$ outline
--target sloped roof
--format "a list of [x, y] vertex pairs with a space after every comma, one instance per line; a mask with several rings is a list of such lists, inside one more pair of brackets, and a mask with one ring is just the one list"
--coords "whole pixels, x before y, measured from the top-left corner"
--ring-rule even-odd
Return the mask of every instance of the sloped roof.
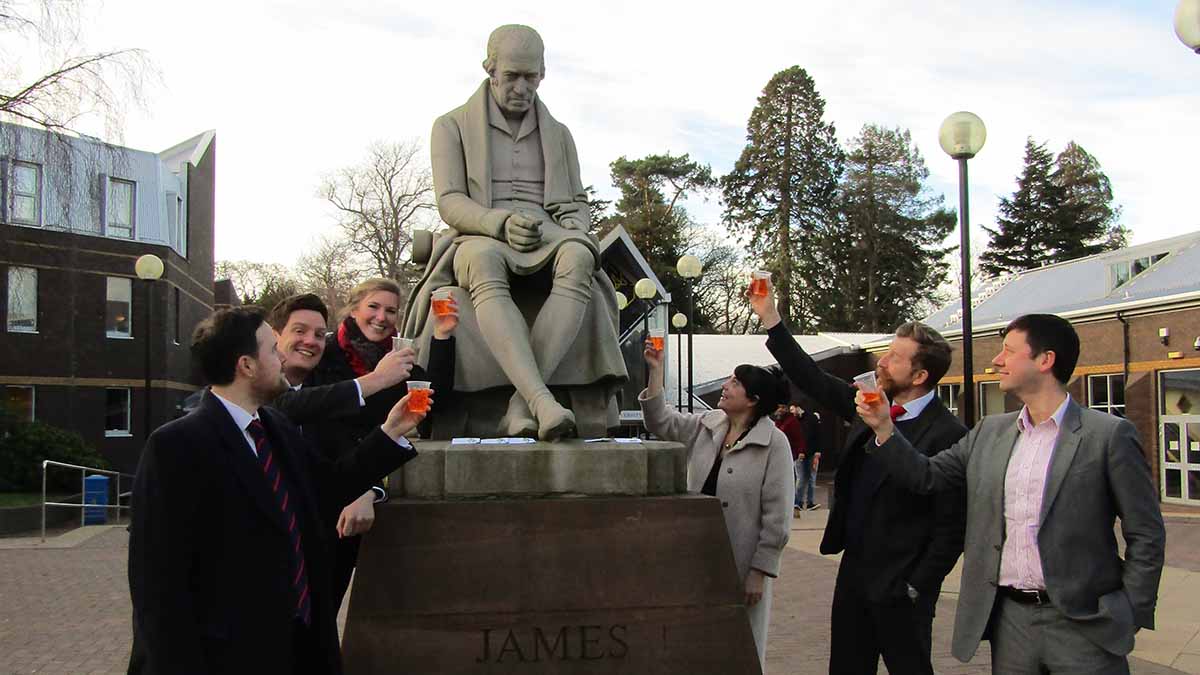
[[[1081, 314], [1116, 310], [1126, 306], [1150, 304], [1200, 296], [1200, 231], [1182, 236], [1151, 242], [984, 281], [972, 289], [972, 327], [983, 327], [1006, 323], [1021, 315], [1030, 313]], [[1119, 287], [1114, 288], [1110, 265], [1162, 253], [1169, 254]], [[923, 321], [943, 333], [961, 333], [962, 325], [959, 299], [955, 299]]]

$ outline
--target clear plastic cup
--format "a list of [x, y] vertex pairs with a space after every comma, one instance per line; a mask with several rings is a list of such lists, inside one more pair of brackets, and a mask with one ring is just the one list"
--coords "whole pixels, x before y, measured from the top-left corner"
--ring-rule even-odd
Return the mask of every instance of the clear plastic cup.
[[860, 389], [863, 393], [863, 401], [869, 404], [873, 404], [879, 401], [880, 397], [876, 376], [874, 371], [870, 371], [854, 377], [854, 382], [859, 385]]
[[772, 276], [771, 272], [763, 270], [757, 270], [751, 273], [750, 295], [761, 297], [766, 297], [769, 292], [768, 286]]
[[405, 348], [411, 348], [415, 350], [415, 342], [413, 339], [401, 337], [397, 335], [392, 337], [392, 351], [398, 351]]
[[431, 381], [416, 381], [410, 380], [407, 384], [409, 397], [407, 406], [410, 412], [419, 413], [425, 413], [429, 411], [431, 404], [430, 400], [431, 390]]
[[653, 349], [660, 352], [664, 350], [666, 333], [664, 329], [650, 329], [648, 333], [648, 338]]
[[437, 316], [444, 316], [451, 313], [452, 295], [452, 289], [448, 287], [444, 287], [436, 290], [432, 293], [431, 300], [433, 312]]

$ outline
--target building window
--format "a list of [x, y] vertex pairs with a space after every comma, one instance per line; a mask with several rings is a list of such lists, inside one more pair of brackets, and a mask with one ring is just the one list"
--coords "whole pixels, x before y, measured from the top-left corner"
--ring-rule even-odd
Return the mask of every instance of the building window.
[[1125, 400], [1124, 375], [1092, 375], [1088, 377], [1088, 407], [1097, 410], [1121, 417], [1125, 417]]
[[1000, 414], [1006, 412], [1005, 407], [1005, 394], [1000, 388], [998, 380], [990, 382], [981, 382], [979, 385], [979, 412], [980, 418], [989, 415]]
[[37, 332], [38, 297], [37, 270], [33, 268], [21, 267], [10, 267], [8, 271], [7, 318], [7, 330], [11, 332]]
[[27, 386], [7, 385], [4, 391], [4, 406], [19, 419], [32, 422], [35, 418], [35, 390], [33, 386]]
[[114, 178], [108, 181], [107, 212], [107, 224], [106, 235], [111, 236], [132, 239], [134, 235], [135, 203], [135, 186], [133, 182]]
[[130, 426], [131, 414], [131, 390], [127, 388], [107, 388], [106, 393], [106, 403], [105, 436], [131, 436]]
[[1162, 259], [1167, 257], [1168, 253], [1164, 252], [1130, 260], [1126, 260], [1115, 263], [1109, 265], [1109, 270], [1111, 289], [1115, 290], [1143, 272]]
[[12, 191], [12, 222], [20, 224], [37, 226], [41, 224], [41, 169], [40, 165], [24, 162], [14, 162], [12, 169], [13, 184]]
[[937, 396], [953, 415], [957, 416], [959, 412], [959, 398], [961, 394], [962, 384], [939, 384], [937, 390]]
[[131, 338], [131, 318], [132, 306], [131, 299], [132, 280], [128, 278], [112, 277], [107, 277], [106, 318], [106, 335], [111, 338]]

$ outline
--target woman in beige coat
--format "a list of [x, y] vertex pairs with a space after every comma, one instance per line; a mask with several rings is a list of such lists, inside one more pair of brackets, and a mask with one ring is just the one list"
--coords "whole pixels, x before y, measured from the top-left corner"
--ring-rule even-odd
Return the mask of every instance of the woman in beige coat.
[[770, 418], [778, 403], [787, 401], [787, 384], [766, 369], [750, 365], [739, 365], [723, 387], [718, 409], [698, 414], [684, 414], [668, 408], [663, 397], [663, 352], [652, 349], [648, 341], [644, 354], [650, 371], [648, 387], [639, 397], [647, 430], [661, 439], [680, 442], [688, 448], [688, 491], [713, 495], [721, 501], [739, 578], [743, 580], [747, 607], [760, 662], [764, 664], [771, 599], [772, 580], [778, 575], [782, 550], [788, 542], [794, 493], [793, 466], [789, 443]]

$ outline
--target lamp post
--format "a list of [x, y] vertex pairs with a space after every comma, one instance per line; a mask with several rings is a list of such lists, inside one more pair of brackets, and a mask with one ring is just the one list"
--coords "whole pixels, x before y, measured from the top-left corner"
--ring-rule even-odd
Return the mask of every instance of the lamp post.
[[1200, 55], [1200, 0], [1180, 0], [1174, 15], [1174, 25], [1175, 33], [1183, 44], [1196, 53]]
[[963, 369], [963, 394], [962, 410], [964, 423], [969, 427], [973, 425], [974, 414], [972, 321], [971, 314], [968, 176], [967, 162], [981, 150], [986, 140], [986, 127], [979, 117], [969, 112], [962, 111], [951, 114], [943, 121], [939, 133], [939, 142], [944, 151], [959, 163], [960, 231], [962, 331], [963, 347], [962, 357]]
[[677, 410], [683, 411], [683, 385], [682, 374], [683, 352], [682, 344], [683, 330], [689, 323], [686, 315], [678, 312], [672, 316], [672, 325], [677, 329]]
[[146, 254], [139, 257], [135, 263], [135, 275], [144, 281], [145, 328], [143, 333], [145, 346], [144, 353], [144, 433], [147, 440], [151, 431], [152, 418], [151, 397], [151, 354], [150, 347], [152, 331], [151, 326], [151, 296], [153, 283], [162, 277], [164, 270], [164, 263], [159, 257], [153, 254]]
[[702, 272], [702, 263], [696, 256], [688, 254], [681, 257], [677, 262], [677, 271], [687, 282], [687, 294], [688, 308], [687, 315], [688, 353], [688, 371], [687, 384], [688, 390], [687, 407], [689, 413], [693, 412], [693, 355], [694, 309], [693, 286], [695, 281]]
[[[640, 299], [644, 300], [647, 304], [647, 309], [643, 316], [643, 342], [648, 337], [649, 325], [649, 314], [657, 305], [651, 301], [657, 293], [655, 283], [648, 278], [644, 278], [635, 283], [634, 294]], [[644, 384], [648, 387], [649, 369], [645, 368]]]

